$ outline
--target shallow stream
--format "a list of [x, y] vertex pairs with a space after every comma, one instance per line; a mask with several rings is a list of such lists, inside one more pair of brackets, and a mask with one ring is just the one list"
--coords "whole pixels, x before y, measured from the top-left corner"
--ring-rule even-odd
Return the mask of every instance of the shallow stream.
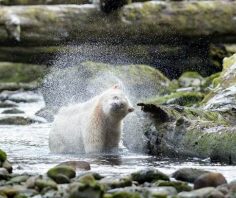
[[[83, 160], [88, 161], [91, 165], [91, 170], [108, 176], [124, 175], [135, 171], [136, 170], [147, 167], [155, 167], [164, 172], [169, 174], [182, 167], [187, 167], [202, 168], [208, 170], [220, 172], [224, 174], [228, 181], [232, 180], [236, 178], [236, 166], [230, 166], [218, 164], [211, 164], [208, 159], [203, 160], [195, 159], [190, 159], [185, 161], [173, 159], [161, 159], [144, 154], [132, 153], [128, 151], [124, 151], [118, 156], [103, 156], [99, 155], [95, 156], [77, 155], [58, 155], [50, 153], [48, 146], [48, 136], [51, 124], [47, 123], [40, 124], [34, 124], [26, 126], [0, 125], [0, 148], [4, 150], [8, 153], [9, 159], [13, 164], [15, 173], [21, 173], [25, 172], [32, 173], [44, 173], [51, 167], [59, 163], [70, 160]], [[25, 112], [24, 116], [33, 116], [35, 112], [45, 105], [41, 96], [30, 92], [28, 93], [22, 93], [14, 97], [23, 98], [36, 99], [36, 102], [26, 103], [17, 103], [19, 109]], [[12, 116], [13, 115], [0, 114], [0, 117]], [[0, 113], [4, 110], [0, 109]]]

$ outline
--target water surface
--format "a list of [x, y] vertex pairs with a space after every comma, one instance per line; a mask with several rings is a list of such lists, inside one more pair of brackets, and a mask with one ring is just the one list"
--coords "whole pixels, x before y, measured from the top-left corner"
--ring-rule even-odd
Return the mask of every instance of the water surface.
[[[137, 170], [147, 167], [155, 167], [169, 175], [179, 168], [186, 167], [201, 168], [212, 171], [217, 171], [223, 173], [229, 181], [235, 179], [236, 179], [236, 166], [229, 166], [218, 164], [211, 164], [208, 159], [203, 160], [197, 159], [182, 160], [163, 158], [162, 159], [144, 154], [136, 153], [132, 153], [126, 150], [122, 151], [119, 156], [105, 155], [106, 156], [99, 155], [93, 156], [77, 154], [71, 155], [62, 155], [50, 153], [48, 146], [48, 136], [51, 125], [50, 123], [43, 123], [39, 124], [34, 124], [26, 126], [10, 126], [8, 125], [0, 126], [0, 148], [4, 150], [8, 153], [9, 159], [13, 164], [15, 173], [29, 172], [34, 174], [39, 173], [41, 174], [46, 172], [51, 167], [59, 163], [70, 160], [84, 160], [90, 162], [92, 171], [98, 172], [103, 175], [110, 176], [125, 175]], [[44, 106], [44, 103], [41, 96], [37, 97], [37, 102], [29, 103], [19, 103], [19, 109], [24, 110], [25, 112], [24, 116], [34, 116], [35, 112]], [[35, 94], [30, 93], [31, 97], [35, 97]], [[0, 117], [7, 116], [0, 113]], [[0, 112], [4, 109], [0, 109]]]

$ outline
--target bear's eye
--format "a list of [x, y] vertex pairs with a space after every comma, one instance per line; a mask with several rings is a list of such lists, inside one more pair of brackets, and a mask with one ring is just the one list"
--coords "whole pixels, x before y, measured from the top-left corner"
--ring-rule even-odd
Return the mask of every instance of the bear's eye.
[[114, 96], [113, 98], [114, 100], [118, 100], [119, 99], [118, 96]]

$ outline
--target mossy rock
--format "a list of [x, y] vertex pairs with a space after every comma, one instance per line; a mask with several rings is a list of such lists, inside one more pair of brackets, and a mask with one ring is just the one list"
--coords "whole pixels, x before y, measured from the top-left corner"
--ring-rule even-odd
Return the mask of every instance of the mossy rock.
[[[76, 175], [76, 173], [74, 169], [69, 166], [56, 166], [56, 167], [49, 169], [47, 173], [48, 177], [52, 178], [52, 179], [58, 183], [68, 183], [67, 181], [70, 179], [74, 178]], [[66, 176], [69, 179], [65, 179]]]
[[151, 168], [147, 168], [147, 169], [142, 170], [132, 173], [131, 176], [132, 180], [136, 181], [140, 183], [149, 182], [153, 182], [159, 180], [165, 180], [169, 181], [169, 177], [167, 175], [156, 169]]
[[0, 125], [27, 125], [32, 124], [37, 122], [41, 122], [30, 118], [21, 117], [17, 116], [13, 116], [11, 117], [1, 118], [0, 121]]
[[0, 149], [0, 162], [4, 162], [7, 158], [7, 155], [4, 151]]
[[179, 78], [178, 80], [181, 87], [188, 87], [193, 86], [200, 87], [204, 80], [204, 78], [197, 72], [184, 72]]
[[52, 189], [57, 190], [57, 183], [52, 180], [46, 179], [36, 179], [35, 184], [35, 185], [40, 191], [44, 189], [44, 188], [48, 188]]
[[21, 114], [25, 112], [18, 109], [14, 108], [15, 109], [9, 109], [2, 112], [4, 114]]
[[70, 198], [77, 198], [75, 197], [87, 198], [91, 197], [96, 198], [102, 198], [104, 194], [104, 187], [103, 185], [98, 183], [92, 175], [85, 175], [81, 177], [80, 177], [77, 184], [74, 184], [74, 185], [71, 190], [69, 197]]
[[183, 91], [179, 92], [172, 93], [169, 95], [162, 96], [154, 98], [149, 99], [147, 102], [150, 103], [165, 105], [175, 104], [177, 105], [184, 106], [188, 106], [197, 105], [203, 100], [204, 96], [205, 95], [199, 92], [181, 92]]
[[[221, 111], [228, 112], [233, 115], [235, 113], [231, 110], [236, 107], [235, 99], [236, 87], [235, 85], [236, 81], [236, 75], [235, 77], [236, 69], [236, 53], [232, 56], [227, 58], [224, 58], [223, 65], [223, 70], [219, 76], [213, 80], [214, 88], [205, 97], [202, 103], [202, 107], [203, 106], [207, 109], [212, 109], [217, 111]], [[232, 122], [235, 122], [234, 116], [231, 116], [232, 120]]]
[[44, 76], [46, 71], [46, 67], [45, 66], [37, 65], [24, 64], [20, 63], [0, 62], [0, 82], [5, 82], [3, 83], [9, 82], [22, 83], [26, 83], [38, 80]]
[[162, 186], [171, 186], [175, 188], [178, 192], [187, 191], [191, 191], [192, 189], [192, 187], [187, 184], [189, 183], [178, 181], [164, 181], [160, 180], [154, 183], [156, 184], [153, 185], [161, 187]]

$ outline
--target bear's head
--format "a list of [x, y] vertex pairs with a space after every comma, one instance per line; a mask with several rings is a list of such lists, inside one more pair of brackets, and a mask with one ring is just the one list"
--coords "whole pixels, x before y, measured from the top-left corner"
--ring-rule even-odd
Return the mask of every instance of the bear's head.
[[102, 102], [103, 112], [108, 115], [114, 117], [118, 119], [122, 119], [123, 118], [129, 113], [134, 111], [134, 109], [131, 104], [127, 97], [120, 86], [118, 85], [114, 85], [114, 86], [103, 93], [102, 98]]

